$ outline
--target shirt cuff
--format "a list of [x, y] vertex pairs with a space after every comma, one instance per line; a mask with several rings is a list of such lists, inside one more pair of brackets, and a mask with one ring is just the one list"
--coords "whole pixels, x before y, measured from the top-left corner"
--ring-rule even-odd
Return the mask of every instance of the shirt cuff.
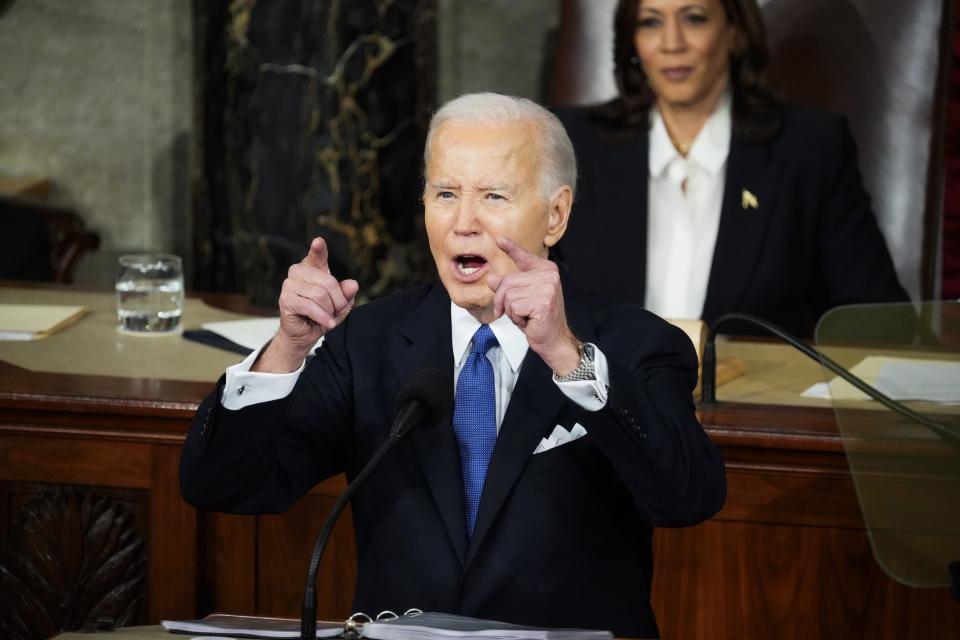
[[239, 410], [252, 405], [284, 398], [291, 392], [305, 366], [305, 360], [296, 371], [283, 374], [249, 371], [257, 358], [270, 341], [269, 340], [240, 362], [227, 368], [224, 388], [221, 397], [221, 403], [224, 408], [230, 410]]
[[594, 380], [582, 380], [567, 382], [555, 382], [565, 396], [582, 408], [589, 411], [597, 411], [606, 406], [609, 389], [609, 371], [607, 361], [604, 354], [594, 344]]

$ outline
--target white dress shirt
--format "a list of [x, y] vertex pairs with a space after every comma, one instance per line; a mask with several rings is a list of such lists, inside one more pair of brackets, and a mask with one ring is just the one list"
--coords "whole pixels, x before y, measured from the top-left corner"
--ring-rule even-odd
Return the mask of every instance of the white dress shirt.
[[732, 96], [728, 90], [696, 137], [686, 158], [680, 155], [672, 143], [661, 115], [656, 108], [652, 108], [649, 154], [649, 174], [645, 308], [666, 319], [699, 319], [702, 314], [721, 214], [727, 165], [732, 131]]
[[[256, 372], [250, 370], [262, 350], [269, 341], [240, 362], [227, 368], [221, 401], [225, 409], [236, 410], [255, 404], [283, 398], [291, 392], [304, 368], [305, 362], [294, 372], [283, 374]], [[499, 343], [487, 351], [487, 357], [493, 366], [496, 390], [498, 432], [515, 386], [524, 357], [529, 347], [525, 335], [505, 314], [489, 325]], [[571, 400], [588, 411], [597, 411], [606, 405], [609, 383], [608, 367], [604, 354], [595, 346], [594, 353], [595, 380], [557, 383], [562, 392]], [[451, 303], [452, 352], [455, 364], [454, 385], [458, 379], [460, 371], [468, 356], [472, 338], [481, 323], [465, 310]]]
[[[496, 422], [498, 433], [514, 389], [524, 357], [529, 347], [525, 335], [506, 315], [502, 315], [489, 325], [499, 344], [488, 349], [487, 356], [493, 367], [496, 391]], [[605, 407], [609, 385], [609, 375], [605, 356], [595, 346], [594, 354], [595, 380], [556, 383], [562, 392], [571, 400], [586, 410], [595, 411]], [[461, 370], [468, 357], [473, 336], [481, 324], [468, 311], [451, 303], [452, 352], [455, 359], [455, 386]]]

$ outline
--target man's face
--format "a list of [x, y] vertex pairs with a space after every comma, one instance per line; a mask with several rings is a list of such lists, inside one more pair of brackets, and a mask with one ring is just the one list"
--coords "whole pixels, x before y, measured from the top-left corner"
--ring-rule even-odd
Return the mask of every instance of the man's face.
[[466, 309], [483, 322], [493, 321], [493, 292], [486, 282], [490, 272], [503, 276], [516, 271], [516, 265], [496, 244], [497, 236], [504, 236], [543, 258], [564, 233], [572, 197], [569, 187], [562, 187], [549, 201], [542, 192], [539, 177], [539, 136], [533, 124], [520, 122], [482, 124], [447, 121], [435, 131], [426, 172], [426, 184], [424, 193], [425, 223], [430, 246], [441, 280], [454, 303]]

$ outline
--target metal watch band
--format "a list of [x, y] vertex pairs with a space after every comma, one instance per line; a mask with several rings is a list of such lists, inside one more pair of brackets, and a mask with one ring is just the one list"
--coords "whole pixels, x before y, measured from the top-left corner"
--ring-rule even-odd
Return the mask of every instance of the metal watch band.
[[578, 350], [580, 355], [580, 362], [577, 368], [563, 376], [558, 376], [554, 371], [553, 376], [554, 382], [561, 383], [580, 381], [591, 381], [596, 379], [594, 361], [594, 345], [590, 343], [583, 343], [578, 346]]

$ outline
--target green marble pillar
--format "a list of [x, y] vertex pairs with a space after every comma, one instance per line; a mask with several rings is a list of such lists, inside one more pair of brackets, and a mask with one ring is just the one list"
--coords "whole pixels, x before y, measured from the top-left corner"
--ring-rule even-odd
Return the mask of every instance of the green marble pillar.
[[433, 269], [422, 226], [422, 149], [426, 125], [435, 101], [436, 0], [195, 0], [196, 48], [196, 171], [194, 186], [196, 289], [245, 293], [260, 305], [274, 305], [288, 266], [302, 258], [313, 236], [322, 235], [331, 247], [331, 269], [338, 278], [353, 277], [360, 281], [363, 300], [432, 278]]

